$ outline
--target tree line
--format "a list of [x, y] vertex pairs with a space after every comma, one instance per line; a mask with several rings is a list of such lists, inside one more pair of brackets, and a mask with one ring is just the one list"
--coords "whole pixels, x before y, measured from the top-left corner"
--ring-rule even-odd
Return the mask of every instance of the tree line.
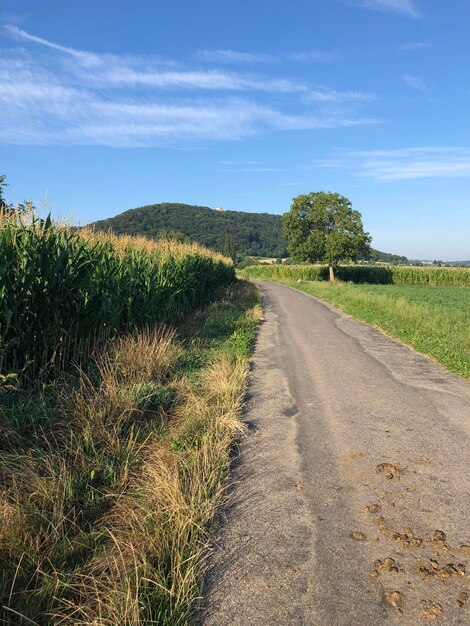
[[[98, 230], [111, 231], [117, 234], [143, 235], [152, 238], [164, 237], [181, 241], [193, 241], [223, 253], [239, 264], [247, 257], [266, 257], [284, 259], [289, 256], [288, 243], [283, 230], [283, 216], [265, 213], [251, 213], [239, 211], [216, 211], [207, 207], [177, 203], [160, 203], [128, 210], [114, 217], [95, 222], [91, 225]], [[409, 262], [407, 257], [381, 252], [371, 248], [363, 253], [359, 253], [358, 258], [378, 262], [404, 264]]]

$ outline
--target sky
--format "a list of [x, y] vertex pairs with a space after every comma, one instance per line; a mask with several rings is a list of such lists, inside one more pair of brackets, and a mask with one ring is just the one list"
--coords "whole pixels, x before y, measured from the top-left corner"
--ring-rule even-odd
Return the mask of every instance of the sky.
[[374, 248], [416, 259], [470, 260], [470, 37], [470, 1], [461, 0], [174, 0], [0, 0], [0, 173], [7, 176], [6, 198], [13, 203], [30, 197], [43, 211], [83, 224], [149, 203], [180, 202], [242, 211], [284, 213], [298, 194], [324, 190], [343, 194], [362, 214], [365, 229], [372, 235]]

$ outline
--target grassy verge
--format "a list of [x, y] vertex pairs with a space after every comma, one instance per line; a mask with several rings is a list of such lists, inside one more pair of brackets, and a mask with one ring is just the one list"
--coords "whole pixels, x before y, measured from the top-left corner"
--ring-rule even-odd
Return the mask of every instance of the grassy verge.
[[345, 283], [333, 285], [316, 281], [299, 283], [292, 280], [275, 280], [320, 298], [356, 317], [382, 330], [419, 351], [434, 358], [451, 371], [465, 378], [470, 378], [470, 290], [465, 288], [447, 287], [431, 287], [420, 285], [360, 285]]
[[225, 291], [223, 297], [192, 317], [177, 331], [161, 328], [154, 332], [139, 331], [114, 341], [82, 371], [41, 389], [23, 391], [3, 385], [0, 397], [0, 623], [8, 624], [125, 626], [150, 625], [172, 626], [192, 623], [207, 543], [207, 528], [223, 495], [232, 442], [243, 429], [240, 413], [249, 357], [261, 311], [257, 289], [242, 280]]

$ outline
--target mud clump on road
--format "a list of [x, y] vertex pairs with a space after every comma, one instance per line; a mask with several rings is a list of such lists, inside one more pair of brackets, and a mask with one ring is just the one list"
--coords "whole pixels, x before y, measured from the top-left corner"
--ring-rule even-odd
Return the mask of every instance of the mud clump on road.
[[461, 592], [458, 597], [456, 602], [454, 606], [456, 608], [462, 608], [465, 604], [469, 598], [469, 594], [466, 592]]
[[459, 552], [465, 556], [469, 556], [470, 558], [470, 543], [468, 544], [464, 544], [459, 547]]
[[364, 533], [359, 531], [355, 531], [351, 533], [351, 538], [355, 540], [356, 541], [366, 541], [366, 537]]
[[431, 542], [434, 543], [442, 543], [446, 541], [447, 537], [447, 536], [445, 532], [441, 530], [434, 530], [431, 538]]
[[427, 567], [425, 566], [420, 566], [419, 569], [420, 574], [423, 579], [432, 578], [436, 578], [445, 581], [451, 578], [464, 577], [466, 576], [466, 572], [465, 565], [461, 563], [448, 563], [441, 568], [440, 565], [436, 559], [430, 559]]
[[374, 563], [374, 567], [379, 573], [381, 569], [382, 570], [388, 572], [392, 574], [405, 573], [404, 569], [401, 569], [395, 559], [390, 557], [388, 557], [382, 560], [378, 558]]
[[378, 474], [383, 474], [387, 480], [392, 480], [396, 479], [399, 480], [401, 475], [405, 472], [405, 468], [401, 465], [396, 463], [391, 463], [385, 462], [377, 465], [375, 471]]
[[379, 513], [381, 510], [381, 506], [378, 504], [374, 503], [370, 503], [364, 508], [363, 512], [370, 513]]
[[443, 611], [442, 607], [439, 603], [435, 603], [430, 601], [423, 601], [423, 606], [420, 612], [420, 617], [425, 621], [434, 621], [443, 615]]
[[383, 591], [383, 603], [386, 609], [392, 609], [395, 613], [402, 614], [403, 612], [402, 608], [403, 604], [403, 599], [401, 593], [397, 591]]
[[400, 532], [396, 532], [392, 534], [392, 539], [396, 541], [401, 542], [404, 547], [415, 547], [415, 548], [419, 547], [423, 544], [423, 540], [420, 538], [415, 536], [412, 530], [408, 528], [403, 528]]
[[430, 538], [430, 543], [436, 547], [441, 549], [447, 552], [451, 552], [451, 548], [446, 542], [447, 536], [445, 532], [441, 530], [434, 530]]

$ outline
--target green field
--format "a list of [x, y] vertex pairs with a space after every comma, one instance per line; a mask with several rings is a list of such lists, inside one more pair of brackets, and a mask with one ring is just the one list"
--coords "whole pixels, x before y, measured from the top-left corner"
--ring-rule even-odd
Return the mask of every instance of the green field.
[[453, 287], [432, 287], [421, 285], [379, 285], [342, 283], [333, 285], [319, 281], [307, 281], [299, 283], [294, 280], [276, 279], [276, 281], [293, 287], [324, 300], [352, 315], [374, 326], [395, 337], [419, 351], [434, 358], [451, 371], [466, 378], [470, 378], [470, 289]]

